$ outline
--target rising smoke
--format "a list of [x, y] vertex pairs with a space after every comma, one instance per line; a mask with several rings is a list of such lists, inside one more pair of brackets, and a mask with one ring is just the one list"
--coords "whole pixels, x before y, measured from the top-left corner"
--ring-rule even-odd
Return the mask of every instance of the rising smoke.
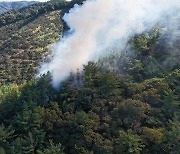
[[41, 66], [40, 70], [40, 74], [50, 72], [52, 76], [53, 84], [56, 88], [64, 80], [69, 76], [70, 72], [76, 72], [77, 69], [80, 68], [90, 60], [96, 59], [104, 54], [108, 54], [107, 52], [105, 53], [106, 49], [118, 45], [119, 48], [124, 48], [129, 38], [134, 35], [141, 33], [150, 29], [158, 22], [170, 16], [172, 12], [179, 11], [180, 7], [180, 0], [86, 0], [82, 6], [75, 5], [70, 11], [70, 12], [63, 17], [64, 20], [70, 28], [68, 34], [63, 37], [60, 42], [56, 43], [53, 48], [52, 59], [49, 63], [45, 63]]

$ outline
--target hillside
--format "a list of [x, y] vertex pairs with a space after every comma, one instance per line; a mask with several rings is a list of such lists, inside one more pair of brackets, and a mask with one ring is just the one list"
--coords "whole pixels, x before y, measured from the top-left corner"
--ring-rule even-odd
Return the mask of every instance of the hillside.
[[[180, 27], [174, 30], [166, 25], [157, 25], [150, 29], [129, 38], [127, 46], [123, 49], [113, 48], [111, 54], [103, 57], [95, 61], [90, 61], [84, 66], [82, 70], [78, 69], [75, 73], [71, 73], [68, 78], [61, 83], [59, 89], [55, 89], [52, 85], [52, 77], [50, 73], [45, 74], [38, 78], [34, 78], [35, 74], [40, 63], [52, 44], [61, 38], [68, 28], [61, 18], [76, 3], [81, 4], [83, 0], [75, 0], [72, 2], [59, 1], [55, 0], [50, 2], [34, 4], [30, 6], [8, 12], [0, 15], [0, 80], [1, 84], [0, 89], [0, 154], [180, 154], [180, 94], [180, 38], [178, 34]], [[176, 34], [176, 39], [172, 40], [170, 38]]]
[[18, 2], [0, 2], [0, 14], [1, 14], [8, 11], [13, 9], [17, 9], [25, 6], [31, 5], [38, 2], [33, 1], [32, 2], [30, 1], [20, 1]]
[[59, 35], [61, 34], [62, 30], [62, 24], [60, 20], [60, 11], [53, 11], [38, 17], [30, 21], [26, 20], [27, 21], [21, 20], [19, 21], [0, 28], [0, 33], [2, 34], [0, 37], [1, 64], [1, 68], [2, 72], [0, 72], [1, 79], [1, 83], [17, 81], [21, 82], [21, 81], [30, 79], [35, 75], [36, 69], [38, 65], [39, 59], [41, 59], [42, 54], [48, 51], [48, 45], [54, 42], [59, 39]]
[[[21, 83], [26, 80], [32, 79], [37, 71], [37, 67], [39, 66], [40, 59], [42, 59], [44, 54], [48, 51], [48, 47], [59, 39], [63, 29], [63, 24], [60, 18], [66, 12], [77, 2], [51, 1], [51, 2], [34, 4], [30, 6], [15, 10], [10, 11], [1, 15], [0, 16], [0, 77], [0, 83], [2, 84], [15, 82], [17, 83]], [[77, 3], [82, 3], [80, 1]]]

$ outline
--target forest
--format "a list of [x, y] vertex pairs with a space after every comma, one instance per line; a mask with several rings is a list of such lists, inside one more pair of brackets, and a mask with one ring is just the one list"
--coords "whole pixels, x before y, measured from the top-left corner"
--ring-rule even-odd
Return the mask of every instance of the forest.
[[47, 53], [49, 45], [58, 40], [68, 28], [60, 18], [66, 12], [76, 3], [81, 4], [83, 0], [68, 2], [55, 0], [45, 3], [38, 3], [18, 10], [14, 10], [0, 15], [0, 32], [4, 37], [0, 36], [0, 53], [1, 57], [0, 68], [1, 83], [0, 90], [0, 154], [180, 154], [180, 148], [180, 57], [179, 53], [180, 47], [180, 37], [171, 45], [167, 44], [168, 36], [164, 31], [164, 27], [155, 26], [150, 30], [134, 36], [129, 39], [127, 47], [121, 51], [113, 50], [111, 54], [96, 61], [90, 61], [83, 67], [83, 71], [77, 69], [76, 73], [71, 73], [67, 80], [62, 83], [58, 89], [53, 88], [51, 74], [49, 73], [42, 75], [36, 79], [35, 74], [39, 63]]

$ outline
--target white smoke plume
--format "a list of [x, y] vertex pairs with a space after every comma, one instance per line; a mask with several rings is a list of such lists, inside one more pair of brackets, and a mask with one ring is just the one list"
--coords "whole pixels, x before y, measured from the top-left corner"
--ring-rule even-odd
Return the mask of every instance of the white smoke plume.
[[83, 64], [87, 64], [87, 62], [105, 54], [104, 51], [108, 48], [113, 47], [115, 44], [122, 48], [124, 47], [130, 37], [134, 35], [142, 32], [152, 28], [155, 24], [163, 18], [167, 17], [172, 12], [180, 9], [180, 0], [86, 0], [82, 6], [75, 5], [70, 11], [70, 12], [63, 17], [64, 20], [70, 28], [69, 33], [62, 38], [61, 41], [55, 44], [51, 62], [43, 64], [40, 69], [40, 74], [50, 72], [52, 76], [53, 84], [56, 88], [64, 80], [69, 76], [70, 72], [76, 72], [77, 68], [82, 68]]

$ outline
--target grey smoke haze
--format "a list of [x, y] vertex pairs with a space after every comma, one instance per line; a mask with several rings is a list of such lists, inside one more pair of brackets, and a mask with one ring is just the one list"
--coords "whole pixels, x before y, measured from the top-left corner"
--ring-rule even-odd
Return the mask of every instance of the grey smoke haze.
[[50, 72], [52, 76], [53, 84], [56, 88], [64, 80], [69, 76], [70, 72], [76, 72], [77, 68], [82, 68], [83, 64], [87, 64], [88, 61], [96, 59], [109, 53], [103, 52], [108, 48], [114, 47], [118, 43], [118, 47], [121, 48], [125, 47], [127, 41], [130, 37], [134, 35], [150, 29], [158, 22], [165, 19], [166, 15], [171, 15], [171, 12], [179, 11], [180, 7], [180, 0], [109, 0], [88, 0], [81, 6], [75, 5], [68, 14], [66, 14], [63, 18], [69, 27], [70, 27], [69, 34], [63, 37], [60, 42], [56, 43], [53, 48], [52, 58], [51, 62], [43, 64], [40, 69], [40, 74]]

